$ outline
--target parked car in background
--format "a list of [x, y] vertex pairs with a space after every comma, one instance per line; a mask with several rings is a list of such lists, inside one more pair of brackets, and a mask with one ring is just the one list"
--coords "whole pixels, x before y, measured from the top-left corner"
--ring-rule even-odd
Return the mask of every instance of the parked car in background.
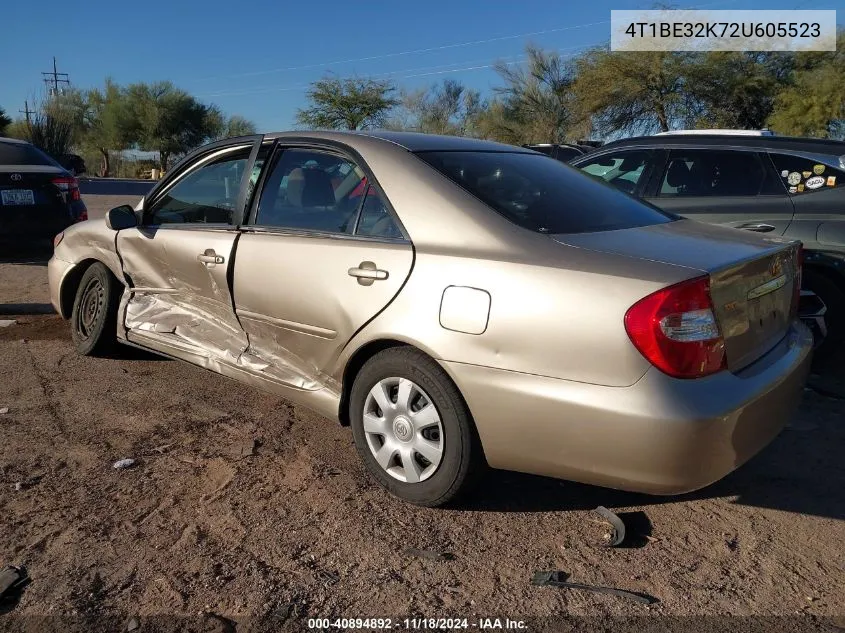
[[795, 317], [800, 275], [800, 243], [687, 221], [665, 213], [530, 150], [478, 140], [407, 133], [295, 132], [229, 139], [199, 149], [173, 168], [136, 207], [112, 208], [105, 219], [71, 227], [60, 236], [48, 269], [52, 304], [71, 324], [71, 336], [80, 354], [98, 354], [118, 342], [144, 347], [271, 391], [352, 427], [355, 446], [374, 479], [401, 498], [424, 505], [445, 504], [464, 489], [483, 464], [637, 491], [672, 494], [700, 488], [731, 472], [767, 444], [782, 428], [800, 399], [811, 359], [812, 335]]
[[592, 150], [592, 148], [575, 144], [528, 144], [523, 147], [534, 150], [561, 161], [567, 162]]
[[589, 155], [572, 159], [572, 165], [660, 208], [699, 221], [726, 225], [759, 233], [802, 240], [805, 250], [804, 277], [805, 299], [802, 303], [802, 316], [825, 338], [816, 353], [820, 361], [841, 354], [845, 345], [845, 142], [826, 140], [784, 137], [761, 133], [683, 134], [678, 133], [626, 139], [610, 143]]
[[74, 154], [65, 154], [60, 157], [59, 163], [73, 175], [78, 176], [86, 173], [86, 166], [84, 160], [81, 156]]
[[0, 137], [0, 240], [24, 245], [50, 239], [74, 223], [87, 219], [87, 209], [80, 196], [77, 179], [56, 161], [31, 144], [21, 140]]

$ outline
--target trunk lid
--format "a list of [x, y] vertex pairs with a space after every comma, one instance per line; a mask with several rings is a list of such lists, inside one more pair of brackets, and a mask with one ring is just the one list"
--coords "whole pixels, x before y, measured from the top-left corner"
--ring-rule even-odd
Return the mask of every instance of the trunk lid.
[[744, 231], [685, 220], [616, 231], [552, 236], [556, 241], [571, 246], [665, 263], [691, 269], [691, 277], [696, 276], [692, 271], [708, 274], [715, 312], [724, 340], [728, 368], [734, 372], [742, 369], [773, 348], [785, 335], [793, 318], [793, 301], [795, 286], [800, 280], [797, 274], [800, 242], [762, 236]]
[[70, 203], [65, 194], [51, 181], [56, 178], [68, 176], [67, 172], [58, 167], [35, 165], [1, 165], [0, 170], [0, 234], [11, 235], [22, 235], [36, 233], [55, 234], [67, 227], [73, 220]]

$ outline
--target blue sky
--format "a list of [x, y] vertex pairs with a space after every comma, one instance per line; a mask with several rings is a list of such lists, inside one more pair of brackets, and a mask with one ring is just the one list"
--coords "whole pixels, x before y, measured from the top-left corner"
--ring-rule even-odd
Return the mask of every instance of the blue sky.
[[[167, 79], [226, 112], [248, 117], [263, 131], [293, 128], [296, 109], [304, 105], [306, 84], [326, 74], [390, 77], [411, 90], [450, 77], [488, 94], [498, 78], [490, 66], [498, 60], [518, 63], [528, 42], [569, 55], [609, 39], [610, 9], [654, 9], [653, 0], [550, 1], [451, 0], [339, 2], [334, 0], [298, 1], [171, 0], [151, 3], [108, 0], [39, 0], [36, 4], [9, 0], [3, 10], [3, 32], [0, 42], [0, 106], [15, 117], [27, 98], [31, 102], [45, 94], [40, 73], [51, 69], [53, 55], [57, 56], [59, 71], [69, 73], [73, 86], [84, 88], [101, 85], [108, 75], [121, 84]], [[671, 3], [679, 8], [737, 9], [838, 9], [838, 23], [845, 21], [845, 0], [676, 0]]]

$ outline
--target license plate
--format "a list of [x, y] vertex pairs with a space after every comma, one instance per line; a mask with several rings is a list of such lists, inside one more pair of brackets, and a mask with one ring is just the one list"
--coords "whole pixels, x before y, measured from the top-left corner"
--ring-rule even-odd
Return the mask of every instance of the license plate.
[[34, 194], [32, 190], [2, 190], [0, 193], [3, 205], [34, 205]]

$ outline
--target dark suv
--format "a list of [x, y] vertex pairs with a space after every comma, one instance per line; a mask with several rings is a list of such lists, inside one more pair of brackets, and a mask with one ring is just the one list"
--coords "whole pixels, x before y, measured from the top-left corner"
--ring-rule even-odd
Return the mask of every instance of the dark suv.
[[[692, 219], [801, 240], [805, 248], [804, 290], [809, 291], [802, 307], [802, 316], [826, 329], [826, 337], [816, 354], [820, 359], [842, 350], [845, 337], [845, 142], [789, 137], [676, 134], [633, 138], [612, 142], [589, 154], [571, 159], [571, 164], [663, 209]], [[824, 320], [811, 318], [824, 314]]]

